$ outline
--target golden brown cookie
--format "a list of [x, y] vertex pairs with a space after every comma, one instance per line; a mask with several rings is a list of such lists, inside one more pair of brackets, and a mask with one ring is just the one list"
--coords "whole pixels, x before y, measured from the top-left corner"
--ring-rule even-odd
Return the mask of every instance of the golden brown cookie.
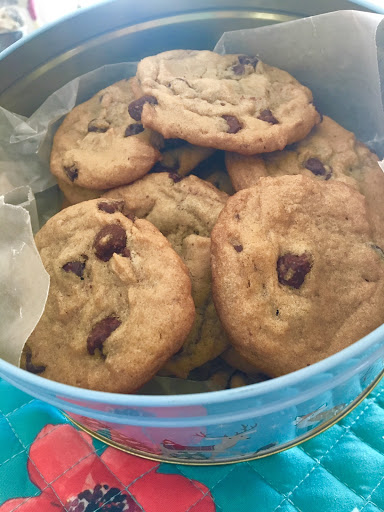
[[36, 244], [51, 280], [49, 294], [44, 314], [27, 342], [22, 362], [22, 368], [50, 379], [79, 387], [112, 392], [132, 392], [149, 380], [170, 356], [180, 348], [192, 325], [195, 313], [191, 292], [191, 284], [187, 268], [166, 239], [151, 223], [140, 219], [131, 220], [122, 214], [123, 202], [104, 199], [96, 199], [68, 207], [50, 219], [36, 236]]
[[86, 189], [88, 188], [80, 187], [73, 183], [69, 183], [63, 180], [57, 179], [58, 186], [62, 192], [69, 205], [73, 205], [83, 201], [85, 201], [98, 198], [103, 194], [104, 190]]
[[300, 174], [327, 181], [337, 180], [345, 183], [360, 191], [366, 198], [368, 208], [381, 243], [384, 239], [384, 174], [378, 164], [378, 157], [363, 144], [358, 141], [353, 133], [345, 129], [329, 117], [324, 116], [323, 121], [315, 127], [307, 137], [301, 141], [280, 151], [262, 155], [244, 156], [233, 153], [226, 153], [225, 159], [227, 169], [233, 185], [237, 191], [255, 185], [260, 177], [265, 176], [275, 177], [279, 176]]
[[136, 80], [133, 85], [137, 99], [128, 106], [131, 116], [145, 126], [159, 132], [166, 138], [181, 138], [192, 144], [248, 154], [275, 151], [303, 138], [319, 120], [319, 116], [312, 102], [312, 95], [309, 89], [301, 84], [285, 71], [267, 65], [256, 58], [243, 55], [219, 55], [211, 51], [173, 50], [143, 59], [138, 65]]
[[67, 115], [55, 135], [52, 148], [50, 164], [51, 172], [62, 182], [89, 189], [103, 190], [131, 182], [145, 175], [160, 157], [159, 151], [155, 148], [156, 142], [156, 137], [150, 130], [144, 129], [143, 125], [132, 119], [128, 112], [128, 105], [134, 98], [130, 79], [118, 82], [99, 92], [88, 101], [77, 106]]
[[297, 175], [272, 178], [260, 178], [256, 186], [240, 191], [228, 200], [212, 232], [212, 263], [213, 291], [216, 308], [233, 344], [243, 357], [269, 375], [278, 376], [312, 364], [341, 350], [369, 333], [384, 321], [384, 253], [375, 240], [363, 196], [352, 188], [340, 182], [315, 180], [306, 176]]
[[252, 375], [256, 376], [256, 375], [260, 374], [260, 370], [241, 355], [233, 346], [229, 346], [228, 349], [223, 352], [219, 357], [224, 360], [227, 364], [236, 369], [248, 375]]
[[196, 319], [191, 331], [180, 351], [165, 364], [162, 372], [185, 378], [191, 370], [216, 357], [226, 348], [228, 341], [216, 313], [211, 294], [210, 241], [210, 232], [228, 196], [210, 184], [192, 175], [182, 179], [176, 174], [158, 173], [147, 176], [130, 185], [114, 189], [106, 193], [104, 197], [124, 200], [125, 206], [124, 212], [149, 220], [166, 236], [176, 251], [180, 254], [190, 271], [192, 283], [192, 294], [196, 309]]

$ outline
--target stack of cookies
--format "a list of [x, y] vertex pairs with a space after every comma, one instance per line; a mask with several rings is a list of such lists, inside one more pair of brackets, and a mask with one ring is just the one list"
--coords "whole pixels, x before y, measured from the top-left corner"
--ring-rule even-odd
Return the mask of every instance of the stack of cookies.
[[65, 197], [67, 207], [48, 221], [35, 238], [44, 264], [52, 279], [46, 310], [23, 350], [22, 367], [43, 377], [86, 388], [131, 394], [156, 374], [193, 379], [216, 379], [224, 389], [292, 372], [329, 356], [367, 335], [384, 321], [384, 232], [384, 176], [375, 156], [349, 132], [316, 110], [311, 91], [285, 72], [246, 55], [220, 55], [207, 51], [176, 50], [145, 58], [139, 63], [136, 76], [109, 86], [69, 113], [56, 133], [51, 153], [51, 168]]

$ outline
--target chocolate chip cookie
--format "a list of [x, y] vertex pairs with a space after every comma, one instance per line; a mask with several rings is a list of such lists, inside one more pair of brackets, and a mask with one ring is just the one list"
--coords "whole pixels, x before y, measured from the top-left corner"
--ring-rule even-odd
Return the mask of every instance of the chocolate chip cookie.
[[75, 107], [65, 118], [55, 135], [52, 148], [50, 164], [51, 172], [64, 183], [77, 185], [84, 188], [102, 190], [132, 182], [147, 173], [160, 157], [160, 152], [156, 149], [154, 140], [156, 136], [149, 130], [145, 129], [142, 124], [137, 122], [129, 115], [128, 106], [134, 98], [130, 79], [118, 82], [101, 91], [86, 102]]
[[[261, 375], [259, 369], [250, 363], [232, 346], [229, 346], [220, 356], [220, 358], [233, 368], [238, 370], [247, 375], [253, 375], [251, 376]], [[268, 379], [268, 376], [264, 375], [264, 380]]]
[[22, 367], [43, 377], [76, 386], [97, 390], [128, 393], [137, 389], [154, 375], [167, 359], [180, 348], [192, 325], [195, 313], [188, 270], [164, 236], [149, 221], [127, 218], [122, 212], [124, 203], [108, 199], [96, 199], [68, 207], [50, 219], [36, 236], [36, 244], [51, 281], [48, 299], [43, 316], [27, 342], [22, 359]]
[[214, 149], [205, 147], [195, 146], [181, 139], [163, 139], [161, 150], [161, 161], [157, 162], [152, 169], [153, 172], [173, 172], [178, 174], [181, 176], [186, 176], [202, 162], [211, 156], [215, 151]]
[[378, 164], [378, 157], [368, 149], [365, 145], [358, 141], [353, 133], [345, 129], [329, 117], [324, 116], [323, 121], [315, 127], [307, 137], [301, 141], [280, 151], [262, 155], [246, 156], [228, 152], [225, 157], [227, 169], [233, 185], [237, 191], [255, 185], [261, 176], [276, 176], [301, 174], [320, 180], [330, 181], [335, 180], [343, 182], [360, 191], [366, 198], [368, 208], [381, 243], [384, 239], [384, 174]]
[[57, 179], [58, 186], [62, 192], [69, 205], [73, 205], [83, 201], [85, 201], [98, 198], [103, 194], [104, 190], [98, 190], [81, 187], [75, 184], [71, 184], [63, 180]]
[[153, 223], [168, 239], [174, 248], [182, 257], [190, 272], [192, 283], [192, 294], [196, 309], [196, 319], [191, 331], [180, 351], [165, 364], [162, 372], [185, 378], [192, 369], [216, 357], [226, 348], [228, 342], [216, 313], [211, 294], [210, 241], [210, 232], [228, 196], [210, 184], [192, 175], [182, 179], [177, 174], [159, 173], [148, 175], [132, 184], [114, 189], [106, 193], [104, 197], [124, 200], [124, 213], [136, 215]]
[[343, 183], [335, 181], [315, 180], [304, 175], [260, 178], [256, 186], [241, 191], [229, 198], [212, 232], [212, 265], [213, 293], [217, 311], [236, 349], [251, 363], [270, 376], [278, 376], [312, 364], [337, 352], [358, 340], [384, 322], [384, 253], [375, 240], [364, 198], [359, 192]]
[[253, 57], [242, 55], [220, 55], [209, 51], [173, 50], [143, 59], [138, 65], [136, 80], [133, 85], [137, 99], [130, 104], [129, 111], [132, 117], [144, 126], [157, 131], [167, 138], [182, 138], [192, 144], [237, 152], [245, 155], [283, 149], [286, 145], [304, 138], [319, 119], [319, 115], [312, 102], [312, 92], [284, 71], [270, 66]]

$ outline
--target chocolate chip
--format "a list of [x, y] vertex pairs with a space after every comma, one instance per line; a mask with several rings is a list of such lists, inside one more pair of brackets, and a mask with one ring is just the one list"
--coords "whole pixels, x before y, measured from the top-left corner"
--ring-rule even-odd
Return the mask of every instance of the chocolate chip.
[[68, 178], [73, 182], [78, 178], [78, 172], [79, 172], [75, 164], [71, 166], [66, 166], [64, 167], [64, 171]]
[[78, 277], [83, 278], [83, 274], [85, 267], [85, 263], [84, 263], [80, 261], [72, 261], [63, 265], [62, 268], [67, 273], [71, 272], [78, 276]]
[[104, 133], [109, 129], [110, 125], [108, 121], [101, 119], [102, 120], [94, 119], [89, 122], [88, 127], [88, 132]]
[[109, 261], [113, 254], [116, 253], [121, 254], [125, 248], [127, 240], [126, 232], [119, 224], [108, 224], [102, 228], [96, 236], [93, 244], [97, 258], [105, 262]]
[[156, 105], [158, 103], [156, 98], [153, 96], [149, 95], [145, 95], [140, 98], [136, 100], [135, 100], [129, 104], [128, 109], [129, 115], [136, 121], [140, 121], [144, 104], [148, 103], [152, 105]]
[[132, 124], [131, 124], [126, 128], [124, 136], [127, 137], [131, 136], [136, 135], [144, 131], [144, 128], [142, 124], [138, 123], [134, 123]]
[[168, 139], [164, 139], [164, 145], [161, 151], [165, 151], [175, 149], [183, 146], [189, 143], [185, 140], [178, 138], [170, 138]]
[[323, 176], [327, 181], [332, 175], [332, 170], [329, 166], [329, 170], [326, 169], [323, 164], [319, 159], [315, 158], [310, 158], [304, 163], [304, 167], [311, 171], [311, 172], [317, 176]]
[[244, 74], [245, 70], [245, 66], [244, 65], [239, 63], [233, 66], [232, 65], [232, 70], [235, 75], [240, 75]]
[[241, 245], [235, 245], [233, 246], [235, 250], [239, 253], [243, 251], [243, 246]]
[[238, 56], [239, 63], [242, 65], [250, 65], [254, 67], [252, 68], [256, 68], [259, 59], [255, 57], [252, 57], [244, 55], [239, 55], [241, 56]]
[[179, 174], [172, 172], [171, 171], [168, 175], [170, 179], [172, 179], [174, 183], [176, 183], [180, 182], [183, 178], [184, 177], [179, 175]]
[[237, 117], [230, 115], [223, 115], [222, 118], [227, 122], [228, 126], [228, 128], [227, 133], [234, 134], [235, 134], [242, 129], [242, 126]]
[[32, 356], [33, 355], [29, 352], [27, 352], [26, 355], [26, 370], [31, 373], [35, 374], [39, 374], [42, 373], [46, 370], [46, 366], [42, 365], [35, 365], [31, 362]]
[[112, 214], [118, 211], [118, 212], [122, 212], [124, 205], [124, 201], [115, 201], [111, 202], [103, 201], [98, 203], [98, 209], [107, 213]]
[[131, 253], [129, 249], [127, 248], [126, 248], [122, 251], [121, 255], [124, 257], [130, 258], [131, 257]]
[[262, 111], [258, 117], [260, 120], [267, 122], [271, 124], [278, 124], [279, 122], [273, 115], [270, 109], [266, 109]]
[[304, 281], [305, 277], [310, 271], [312, 266], [310, 256], [306, 253], [299, 255], [287, 253], [278, 258], [277, 263], [278, 282], [281, 284], [290, 286], [296, 289], [300, 288]]
[[102, 350], [104, 341], [109, 337], [111, 333], [115, 330], [121, 325], [121, 321], [118, 318], [110, 316], [112, 317], [107, 317], [97, 323], [93, 328], [87, 340], [87, 349], [90, 355], [94, 355], [96, 349]]

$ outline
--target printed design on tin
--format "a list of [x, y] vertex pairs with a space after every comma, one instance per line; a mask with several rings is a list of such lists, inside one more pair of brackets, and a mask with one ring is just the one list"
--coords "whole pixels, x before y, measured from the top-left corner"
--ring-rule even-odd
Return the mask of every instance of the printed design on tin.
[[[197, 459], [207, 460], [213, 457], [219, 453], [223, 453], [234, 447], [239, 441], [250, 439], [249, 434], [256, 432], [257, 428], [257, 422], [255, 424], [249, 427], [246, 425], [242, 425], [242, 431], [238, 432], [231, 436], [223, 435], [224, 436], [215, 437], [207, 436], [204, 432], [200, 432], [194, 435], [203, 440], [202, 444], [189, 446], [184, 446], [167, 439], [163, 440], [162, 444], [162, 454], [168, 458]], [[213, 441], [218, 441], [218, 443], [213, 443]]]
[[[71, 413], [71, 417], [81, 425], [101, 436], [108, 445], [108, 441], [121, 445], [130, 450], [144, 452], [161, 457], [163, 455], [163, 443], [170, 435], [170, 429], [168, 428], [128, 425], [106, 422], [101, 422], [98, 420], [78, 415]], [[199, 436], [197, 436], [195, 427], [186, 427], [181, 429], [177, 429], [171, 433], [172, 443], [184, 446], [194, 445], [191, 448], [196, 451], [201, 442]], [[195, 414], [200, 414], [203, 409], [201, 406], [197, 406], [192, 409]], [[167, 411], [163, 410], [162, 415], [157, 417], [166, 417]], [[144, 417], [150, 416], [148, 411], [145, 411]], [[138, 415], [142, 416], [142, 411], [138, 411]]]
[[71, 417], [81, 425], [101, 436], [108, 445], [108, 440], [131, 449], [145, 452], [156, 455], [160, 455], [161, 451], [159, 447], [145, 435], [144, 429], [142, 427], [138, 427], [126, 425], [117, 425], [111, 426], [109, 423], [101, 422], [95, 419], [71, 414]]
[[305, 415], [296, 417], [294, 424], [300, 429], [311, 427], [320, 423], [326, 422], [330, 420], [346, 408], [347, 404], [343, 403], [337, 405], [327, 410], [327, 403], [324, 403], [317, 409]]
[[216, 508], [208, 488], [197, 480], [190, 480], [179, 474], [163, 474], [158, 472], [160, 463], [142, 459], [109, 447], [100, 456], [96, 454], [90, 435], [78, 431], [70, 425], [46, 425], [37, 436], [30, 449], [27, 467], [29, 478], [41, 491], [40, 495], [28, 498], [24, 497], [10, 499], [0, 506], [0, 512], [10, 512], [14, 510], [28, 512], [42, 511], [47, 512], [89, 512], [97, 510], [106, 510], [113, 512], [175, 512], [191, 510], [195, 512], [215, 512]]
[[169, 436], [169, 429], [142, 427], [127, 425], [112, 425], [98, 420], [76, 415], [72, 413], [71, 416], [82, 425], [100, 435], [108, 444], [108, 440], [126, 447], [132, 450], [136, 450], [162, 457], [166, 460], [175, 459], [179, 460], [204, 461], [220, 458], [220, 454], [226, 454], [240, 442], [251, 439], [251, 435], [257, 431], [257, 423], [250, 426], [243, 424], [240, 431], [230, 435], [215, 436], [209, 435], [204, 431], [197, 432], [192, 428], [177, 429], [175, 437]]

